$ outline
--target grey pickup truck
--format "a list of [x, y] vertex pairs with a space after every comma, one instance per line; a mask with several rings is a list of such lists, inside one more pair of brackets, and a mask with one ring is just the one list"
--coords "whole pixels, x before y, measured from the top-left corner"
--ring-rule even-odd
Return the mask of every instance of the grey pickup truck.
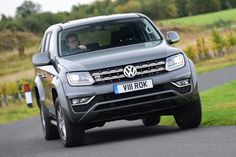
[[201, 106], [195, 69], [193, 63], [185, 54], [182, 50], [171, 46], [180, 40], [179, 35], [173, 31], [167, 32], [165, 37], [150, 19], [143, 14], [135, 13], [104, 16], [75, 20], [50, 26], [46, 31], [42, 40], [39, 52], [33, 56], [32, 61], [35, 67], [35, 82], [34, 86], [37, 102], [40, 109], [41, 121], [45, 139], [49, 140], [60, 138], [62, 143], [66, 147], [78, 146], [85, 144], [85, 130], [97, 127], [101, 127], [107, 122], [118, 120], [133, 120], [140, 119], [145, 126], [156, 125], [159, 123], [162, 115], [173, 115], [178, 126], [183, 129], [194, 128], [200, 126], [202, 115]]

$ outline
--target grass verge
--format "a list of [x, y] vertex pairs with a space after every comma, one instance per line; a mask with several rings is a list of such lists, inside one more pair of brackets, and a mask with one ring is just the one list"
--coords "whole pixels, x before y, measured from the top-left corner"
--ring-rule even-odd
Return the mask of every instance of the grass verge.
[[226, 56], [218, 58], [216, 58], [204, 61], [201, 62], [196, 64], [195, 65], [197, 73], [197, 74], [201, 74], [212, 71], [223, 69], [223, 68], [232, 66], [236, 65], [236, 53], [230, 53], [232, 54], [227, 54]]
[[[19, 103], [15, 104], [9, 104], [9, 106], [0, 107], [0, 125], [5, 124], [12, 122], [21, 120], [38, 115], [39, 115], [39, 110], [37, 106], [33, 106], [33, 108], [28, 108], [26, 104], [24, 103], [21, 104]], [[34, 104], [36, 104], [35, 102]]]
[[[211, 89], [200, 94], [201, 96], [202, 105], [203, 117], [202, 122], [202, 126], [217, 126], [232, 125], [236, 125], [236, 80], [231, 82]], [[167, 116], [162, 118], [161, 125], [176, 125], [173, 116]]]

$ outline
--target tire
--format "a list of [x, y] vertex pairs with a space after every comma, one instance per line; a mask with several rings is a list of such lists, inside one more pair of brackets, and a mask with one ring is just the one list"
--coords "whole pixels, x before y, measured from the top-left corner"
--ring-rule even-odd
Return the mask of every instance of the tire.
[[161, 117], [157, 115], [149, 115], [145, 117], [142, 119], [142, 121], [145, 127], [146, 126], [153, 126], [159, 124], [160, 122]]
[[202, 115], [201, 102], [200, 97], [198, 100], [191, 105], [188, 106], [180, 109], [177, 112], [174, 116], [176, 122], [178, 126], [182, 129], [197, 128], [201, 123]]
[[60, 137], [62, 143], [65, 147], [69, 147], [80, 146], [84, 144], [85, 138], [85, 131], [83, 127], [81, 126], [76, 126], [70, 123], [69, 122], [66, 116], [65, 117], [65, 112], [62, 108], [60, 104], [58, 97], [55, 102], [56, 108], [57, 126]]
[[51, 124], [51, 121], [50, 123], [51, 118], [45, 108], [44, 105], [41, 104], [40, 107], [40, 114], [42, 127], [44, 135], [44, 137], [46, 140], [50, 140], [59, 139], [59, 136], [57, 128], [55, 125]]

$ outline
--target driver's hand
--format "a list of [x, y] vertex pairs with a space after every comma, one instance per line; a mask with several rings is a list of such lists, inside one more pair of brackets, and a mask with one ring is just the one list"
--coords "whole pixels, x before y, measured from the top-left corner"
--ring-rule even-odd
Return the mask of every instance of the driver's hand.
[[86, 46], [82, 45], [79, 45], [79, 48], [84, 50], [87, 49]]

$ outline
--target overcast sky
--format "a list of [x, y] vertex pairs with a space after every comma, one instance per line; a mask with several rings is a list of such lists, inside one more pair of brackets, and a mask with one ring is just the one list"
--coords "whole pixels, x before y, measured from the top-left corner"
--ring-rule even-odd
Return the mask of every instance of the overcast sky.
[[[88, 4], [96, 0], [30, 0], [41, 5], [41, 10], [44, 11], [50, 11], [56, 13], [54, 12], [63, 11], [70, 11], [70, 10], [73, 5], [84, 4]], [[9, 16], [15, 16], [15, 12], [17, 7], [21, 5], [24, 1], [25, 0], [2, 0], [5, 2], [1, 2], [0, 9], [0, 14], [3, 14]]]

